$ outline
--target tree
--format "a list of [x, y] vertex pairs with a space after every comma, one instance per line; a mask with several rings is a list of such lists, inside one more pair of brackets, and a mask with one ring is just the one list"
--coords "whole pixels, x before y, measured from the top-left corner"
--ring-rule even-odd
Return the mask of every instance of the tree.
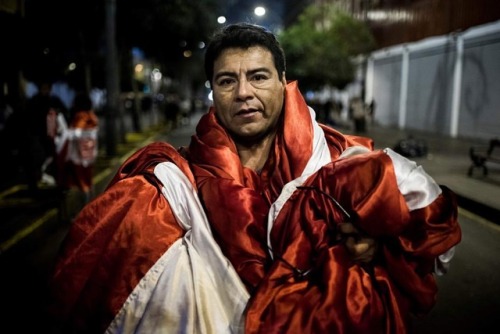
[[126, 47], [139, 47], [144, 50], [147, 56], [166, 63], [182, 59], [182, 51], [187, 48], [196, 46], [201, 41], [206, 41], [207, 38], [216, 27], [215, 0], [168, 0], [131, 0], [118, 3], [118, 14], [119, 40]]
[[[83, 89], [88, 79], [84, 77], [91, 73], [91, 87], [105, 88], [105, 12], [104, 1], [92, 0], [46, 0], [44, 1], [27, 1], [24, 19], [23, 54], [23, 71], [27, 79], [35, 81], [41, 77], [49, 77], [53, 80], [65, 79], [77, 89]], [[199, 42], [206, 40], [216, 27], [216, 0], [129, 0], [116, 2], [116, 35], [120, 69], [129, 70], [128, 57], [133, 47], [141, 48], [147, 57], [171, 75], [178, 75], [179, 64], [183, 62], [183, 50], [196, 48]], [[75, 71], [69, 73], [66, 66], [71, 62], [75, 62], [77, 66]], [[125, 91], [130, 84], [130, 78], [122, 77]]]
[[354, 80], [355, 67], [352, 61], [353, 57], [367, 53], [375, 48], [374, 38], [368, 27], [362, 22], [352, 17], [335, 6], [326, 4], [318, 6], [309, 6], [299, 17], [297, 22], [285, 30], [278, 36], [287, 56], [287, 79], [299, 80], [302, 89], [316, 90], [328, 85], [341, 89]]
[[[60, 80], [65, 79], [77, 89], [85, 89], [87, 84], [82, 78], [89, 68], [83, 65], [98, 63], [99, 53], [102, 49], [104, 22], [104, 10], [101, 1], [94, 0], [82, 1], [46, 0], [44, 1], [26, 1], [25, 12], [23, 19], [23, 38], [22, 49], [23, 59], [22, 70], [25, 77], [29, 80], [36, 81], [40, 79], [49, 80]], [[77, 64], [76, 71], [68, 71], [68, 64], [73, 62]]]

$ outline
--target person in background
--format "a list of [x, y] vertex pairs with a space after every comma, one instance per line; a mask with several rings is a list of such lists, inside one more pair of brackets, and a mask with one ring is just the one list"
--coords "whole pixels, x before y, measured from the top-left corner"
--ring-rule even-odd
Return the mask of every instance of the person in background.
[[18, 166], [16, 163], [18, 139], [14, 127], [16, 122], [17, 114], [14, 110], [14, 106], [10, 101], [10, 96], [6, 95], [1, 91], [0, 92], [0, 154], [3, 158], [3, 161], [9, 161], [9, 163], [4, 163], [0, 165], [0, 172], [3, 175], [9, 175], [8, 177], [9, 181], [16, 178], [12, 177], [18, 173]]
[[350, 114], [354, 124], [354, 130], [356, 134], [361, 134], [366, 132], [366, 117], [367, 119], [366, 107], [363, 101], [360, 97], [353, 97], [349, 104], [349, 114]]
[[9, 102], [9, 100], [8, 96], [5, 96], [1, 91], [0, 94], [0, 133], [1, 135], [7, 126], [10, 117], [14, 114], [14, 110], [12, 106]]
[[66, 108], [61, 99], [56, 96], [51, 94], [52, 86], [51, 82], [47, 81], [41, 81], [38, 85], [38, 92], [28, 100], [22, 118], [25, 123], [22, 148], [24, 164], [27, 174], [27, 182], [30, 190], [36, 191], [40, 182], [43, 182], [50, 186], [59, 187], [61, 186], [63, 175], [62, 169], [64, 165], [64, 160], [67, 138], [67, 121], [64, 115], [66, 114]]
[[171, 129], [176, 129], [178, 125], [179, 121], [181, 108], [180, 107], [180, 101], [179, 96], [175, 93], [169, 93], [171, 94], [167, 94], [165, 108], [165, 119], [170, 130]]
[[153, 143], [139, 150], [122, 165], [105, 191], [86, 206], [72, 225], [55, 267], [51, 284], [53, 299], [49, 309], [60, 321], [63, 332], [128, 333], [407, 333], [410, 315], [428, 313], [435, 303], [437, 290], [435, 275], [443, 272], [461, 238], [456, 199], [451, 190], [438, 184], [416, 164], [389, 149], [374, 151], [372, 139], [344, 134], [316, 121], [314, 110], [307, 105], [296, 81], [287, 81], [284, 53], [274, 35], [263, 27], [243, 23], [224, 26], [209, 43], [205, 56], [205, 71], [213, 92], [213, 104], [200, 120], [188, 147], [176, 148], [164, 142]]
[[367, 111], [369, 122], [372, 126], [375, 122], [375, 119], [376, 103], [374, 99], [372, 99], [368, 105], [367, 107]]
[[69, 142], [67, 158], [67, 162], [65, 170], [65, 185], [66, 189], [75, 188], [80, 191], [83, 197], [82, 201], [84, 204], [88, 203], [93, 196], [93, 168], [98, 152], [98, 131], [99, 121], [97, 116], [94, 111], [92, 101], [87, 93], [82, 92], [75, 95], [71, 109], [71, 117], [69, 126], [68, 137]]

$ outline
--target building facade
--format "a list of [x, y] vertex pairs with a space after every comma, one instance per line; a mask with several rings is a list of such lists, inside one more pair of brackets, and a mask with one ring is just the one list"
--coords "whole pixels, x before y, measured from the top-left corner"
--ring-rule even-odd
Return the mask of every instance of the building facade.
[[500, 136], [500, 70], [500, 21], [493, 22], [473, 27], [461, 32], [427, 38], [420, 41], [401, 44], [375, 51], [368, 57], [365, 78], [365, 101], [375, 100], [377, 104], [376, 121], [383, 125], [422, 130], [453, 137], [464, 137], [488, 139]]
[[359, 66], [362, 74], [354, 85], [363, 85], [364, 98], [367, 103], [374, 100], [377, 106], [375, 121], [383, 125], [434, 132], [445, 136], [488, 139], [500, 136], [500, 60], [500, 1], [490, 0], [312, 0], [314, 4], [334, 3], [361, 20], [365, 21], [371, 29], [377, 42], [377, 50], [371, 53]]

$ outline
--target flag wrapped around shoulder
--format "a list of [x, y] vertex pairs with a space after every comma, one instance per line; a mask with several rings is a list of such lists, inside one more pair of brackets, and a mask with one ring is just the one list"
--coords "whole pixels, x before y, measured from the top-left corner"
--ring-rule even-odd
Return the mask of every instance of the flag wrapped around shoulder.
[[92, 110], [78, 111], [72, 120], [69, 135], [70, 142], [67, 160], [71, 161], [76, 165], [81, 165], [86, 167], [94, 162], [97, 157], [98, 151], [98, 118]]

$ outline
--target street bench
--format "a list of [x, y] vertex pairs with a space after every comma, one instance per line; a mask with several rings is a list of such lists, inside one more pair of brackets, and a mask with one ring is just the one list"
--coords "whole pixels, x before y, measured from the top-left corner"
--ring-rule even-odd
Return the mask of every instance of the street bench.
[[482, 168], [484, 176], [488, 175], [487, 163], [493, 163], [500, 164], [500, 139], [495, 138], [490, 140], [489, 145], [479, 146], [474, 146], [470, 147], [469, 154], [471, 161], [471, 165], [468, 170], [468, 176], [472, 176], [474, 168]]

